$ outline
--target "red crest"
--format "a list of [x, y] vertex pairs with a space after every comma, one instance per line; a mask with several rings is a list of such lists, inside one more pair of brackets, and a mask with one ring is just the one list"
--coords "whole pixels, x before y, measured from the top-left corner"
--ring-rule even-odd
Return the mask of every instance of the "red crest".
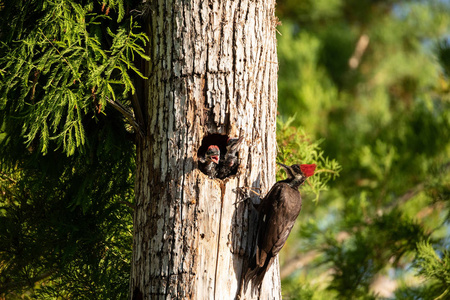
[[215, 145], [210, 145], [208, 148], [208, 150], [213, 149], [219, 150], [219, 147]]
[[316, 168], [316, 164], [302, 164], [301, 163], [300, 168], [302, 172], [306, 177], [310, 177], [310, 176], [314, 175], [314, 172]]

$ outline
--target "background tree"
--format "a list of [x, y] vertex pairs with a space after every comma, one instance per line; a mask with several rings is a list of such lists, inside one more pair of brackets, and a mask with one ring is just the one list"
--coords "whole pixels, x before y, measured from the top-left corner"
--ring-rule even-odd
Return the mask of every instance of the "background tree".
[[[283, 26], [278, 27], [278, 52], [280, 60], [278, 136], [279, 160], [286, 163], [321, 161], [321, 179], [313, 177], [313, 193], [305, 186], [304, 204], [298, 224], [281, 254], [284, 298], [304, 299], [347, 298], [445, 298], [448, 294], [448, 265], [449, 134], [449, 45], [445, 37], [449, 29], [448, 2], [442, 1], [280, 1], [277, 6]], [[131, 2], [86, 3], [38, 1], [16, 2], [2, 1], [0, 5], [1, 67], [1, 179], [0, 292], [9, 297], [70, 298], [127, 298], [131, 252], [131, 226], [135, 140], [145, 119], [138, 116], [138, 101], [146, 92], [143, 83], [150, 73], [142, 66], [150, 54], [143, 51], [150, 41], [138, 33], [155, 30], [155, 26], [136, 27], [148, 17], [166, 10]], [[236, 128], [227, 127], [236, 111], [226, 110], [222, 124], [221, 109], [213, 113], [220, 121], [206, 124], [205, 131], [234, 135], [242, 123]], [[218, 40], [228, 36], [231, 28], [245, 28], [234, 22], [222, 22], [218, 14], [219, 30], [213, 31]], [[339, 167], [323, 154], [337, 158], [343, 167], [339, 178], [325, 192], [323, 184]], [[205, 81], [204, 90], [213, 91], [231, 76], [224, 71], [220, 80]], [[179, 94], [197, 91], [200, 72], [179, 85], [194, 87]], [[191, 38], [178, 40], [188, 44], [200, 48], [210, 42]], [[234, 179], [228, 179], [225, 191], [242, 178], [246, 165]], [[227, 15], [230, 11], [214, 2], [212, 7]], [[230, 43], [215, 43], [211, 49], [226, 49]], [[239, 58], [237, 51], [223, 52], [224, 57]], [[161, 42], [170, 40], [161, 33], [156, 35]], [[200, 14], [205, 21], [217, 15]], [[196, 30], [203, 28], [192, 16]], [[149, 23], [166, 21], [159, 16]], [[211, 91], [204, 99], [216, 99]], [[177, 23], [162, 22], [173, 29]], [[232, 233], [245, 231], [232, 226]], [[130, 125], [133, 110], [136, 123]], [[201, 140], [200, 134], [191, 139]]]
[[10, 298], [28, 295], [40, 298], [126, 298], [128, 294], [129, 263], [132, 226], [130, 204], [133, 200], [133, 176], [135, 153], [132, 136], [135, 130], [125, 122], [126, 115], [106, 103], [105, 93], [109, 92], [110, 99], [123, 100], [123, 105], [129, 105], [127, 90], [134, 89], [130, 81], [134, 72], [129, 65], [132, 54], [140, 56], [146, 38], [141, 34], [133, 35], [137, 28], [122, 4], [104, 3], [79, 4], [72, 1], [2, 1], [0, 6], [1, 20], [0, 99], [1, 139], [1, 243], [0, 292]]
[[[237, 296], [243, 257], [249, 253], [248, 227], [252, 227], [248, 212], [249, 202], [238, 204], [241, 199], [236, 192], [237, 187], [256, 187], [265, 193], [274, 182], [276, 150], [275, 145], [277, 87], [276, 82], [277, 66], [275, 32], [277, 21], [274, 14], [275, 1], [260, 3], [249, 1], [211, 1], [207, 4], [199, 1], [164, 1], [152, 4], [150, 10], [149, 54], [150, 58], [148, 88], [148, 100], [144, 101], [143, 110], [147, 120], [146, 136], [137, 142], [136, 203], [134, 218], [134, 251], [131, 266], [131, 289], [136, 300], [143, 294], [144, 299], [189, 298], [201, 299], [232, 298]], [[197, 161], [210, 145], [216, 145], [224, 151], [228, 137], [244, 137], [239, 155], [241, 163], [237, 175], [222, 181], [210, 179], [197, 168]], [[276, 299], [280, 298], [279, 275], [274, 267], [266, 277], [267, 283], [262, 290], [263, 298]], [[248, 295], [249, 300], [258, 296]]]
[[[208, 298], [236, 296], [243, 260], [250, 252], [252, 216], [249, 212], [250, 202], [244, 202], [235, 191], [238, 186], [257, 188], [264, 194], [274, 181], [277, 60], [276, 56], [274, 2], [270, 1], [261, 6], [249, 1], [222, 3], [146, 3], [51, 1], [7, 2], [1, 6], [1, 71], [2, 175], [4, 193], [2, 199], [2, 293], [8, 296], [26, 294], [43, 298], [106, 298], [125, 297], [125, 268], [130, 262], [124, 257], [131, 252], [126, 246], [130, 239], [129, 208], [134, 210], [134, 244], [131, 279], [132, 298], [182, 297]], [[221, 181], [209, 179], [197, 169], [197, 157], [208, 144], [216, 143], [224, 150], [227, 136], [243, 136], [245, 144], [239, 154], [241, 165], [237, 176]], [[278, 268], [276, 262], [261, 292], [263, 297], [276, 298], [280, 296]], [[133, 205], [129, 182], [134, 178], [137, 201]], [[137, 145], [136, 168], [133, 142]], [[316, 157], [320, 166], [327, 162]]]
[[325, 139], [321, 145], [329, 156], [336, 157], [343, 167], [339, 179], [334, 181], [313, 211], [303, 211], [303, 218], [310, 219], [297, 228], [298, 239], [293, 239], [285, 250], [282, 271], [287, 294], [293, 298], [393, 298], [408, 299], [446, 297], [448, 291], [444, 284], [448, 278], [445, 272], [437, 279], [438, 266], [448, 259], [448, 246], [449, 136], [450, 132], [448, 92], [448, 44], [445, 39], [449, 32], [448, 2], [441, 1], [291, 1], [279, 0], [278, 13], [283, 24], [279, 38], [280, 76], [280, 113], [285, 119], [295, 113], [294, 126], [301, 125], [311, 136]]

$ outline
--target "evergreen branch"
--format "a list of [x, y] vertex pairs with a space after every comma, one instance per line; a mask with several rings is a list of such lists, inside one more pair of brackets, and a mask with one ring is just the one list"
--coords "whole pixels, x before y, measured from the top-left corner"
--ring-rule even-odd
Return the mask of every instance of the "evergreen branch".
[[419, 183], [419, 184], [413, 187], [408, 190], [402, 195], [398, 197], [393, 199], [391, 203], [387, 205], [386, 210], [386, 211], [390, 211], [397, 207], [401, 206], [402, 205], [407, 202], [425, 189], [425, 184], [423, 183]]
[[130, 124], [139, 134], [141, 138], [144, 137], [143, 131], [142, 130], [140, 126], [136, 121], [132, 113], [125, 107], [120, 103], [116, 101], [112, 100], [107, 96], [105, 96], [106, 100], [118, 111], [127, 119]]
[[333, 174], [337, 176], [339, 176], [339, 172], [334, 170], [328, 169], [319, 169], [321, 170], [317, 170], [313, 173], [329, 173]]
[[7, 174], [3, 172], [0, 172], [0, 174], [4, 179], [9, 181], [13, 183], [14, 184], [18, 183], [16, 182], [18, 181], [14, 179]]
[[3, 283], [2, 287], [0, 287], [0, 294], [2, 294], [10, 290], [18, 288], [18, 287], [33, 286], [35, 283], [45, 279], [51, 276], [55, 273], [56, 273], [56, 270], [50, 270], [48, 271], [43, 273], [35, 277], [26, 279], [26, 280]]
[[310, 263], [320, 255], [317, 251], [313, 250], [310, 251], [296, 256], [290, 259], [284, 263], [280, 270], [280, 276], [281, 280], [285, 279], [300, 268], [304, 267]]
[[131, 203], [127, 201], [117, 201], [120, 203], [125, 205], [130, 208], [134, 211], [135, 210], [135, 206]]
[[61, 53], [58, 49], [47, 37], [42, 31], [39, 27], [39, 31], [49, 43], [58, 53], [62, 59], [66, 62], [70, 69], [72, 70], [73, 74], [77, 74], [70, 63]]
[[441, 295], [434, 299], [437, 300], [445, 299], [445, 297], [449, 294], [450, 290], [450, 288], [446, 288], [446, 289]]

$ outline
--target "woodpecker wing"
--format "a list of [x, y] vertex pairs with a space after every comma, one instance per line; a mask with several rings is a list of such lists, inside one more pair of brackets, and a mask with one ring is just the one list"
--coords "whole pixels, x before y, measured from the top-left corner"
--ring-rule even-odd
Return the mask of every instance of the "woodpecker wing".
[[261, 201], [257, 208], [259, 215], [258, 227], [255, 252], [246, 269], [243, 279], [244, 292], [247, 285], [251, 279], [253, 289], [258, 288], [261, 284], [267, 271], [270, 267], [274, 259], [284, 245], [288, 237], [298, 215], [301, 209], [301, 195], [297, 188], [287, 183], [287, 181], [280, 181], [275, 183], [267, 195]]
[[288, 237], [298, 215], [301, 209], [301, 199], [300, 192], [296, 189], [291, 188], [289, 185], [283, 182], [277, 182], [272, 188], [267, 195], [262, 201], [259, 208], [260, 217], [259, 222], [256, 255], [256, 265], [263, 266], [267, 260], [277, 255], [285, 243]]

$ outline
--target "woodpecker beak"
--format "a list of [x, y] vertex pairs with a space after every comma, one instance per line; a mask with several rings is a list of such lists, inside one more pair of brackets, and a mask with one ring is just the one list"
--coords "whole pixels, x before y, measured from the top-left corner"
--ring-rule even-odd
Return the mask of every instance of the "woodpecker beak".
[[289, 166], [286, 165], [281, 163], [276, 163], [280, 166], [284, 168], [289, 178], [293, 178], [294, 176], [292, 170]]
[[229, 138], [227, 142], [228, 145], [227, 148], [228, 149], [234, 150], [233, 151], [239, 147], [243, 140], [243, 137], [238, 137], [240, 138]]
[[289, 170], [290, 169], [289, 166], [285, 165], [286, 164], [279, 163], [277, 162], [278, 165], [282, 167], [286, 170]]
[[240, 145], [242, 143], [243, 139], [242, 135], [241, 138], [240, 136], [236, 142], [236, 145]]

